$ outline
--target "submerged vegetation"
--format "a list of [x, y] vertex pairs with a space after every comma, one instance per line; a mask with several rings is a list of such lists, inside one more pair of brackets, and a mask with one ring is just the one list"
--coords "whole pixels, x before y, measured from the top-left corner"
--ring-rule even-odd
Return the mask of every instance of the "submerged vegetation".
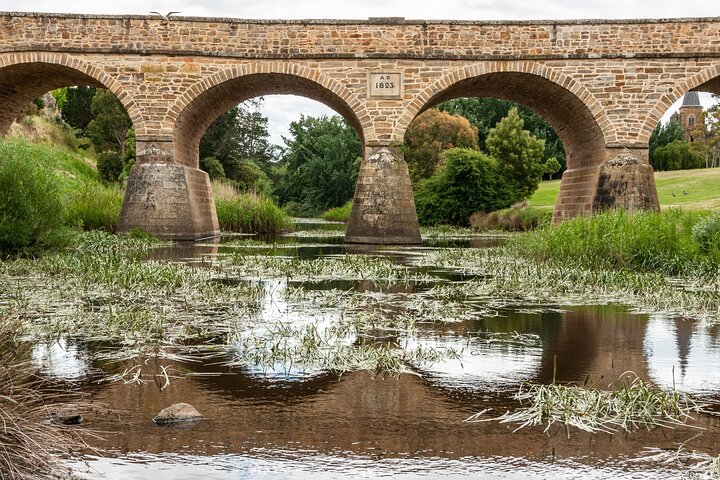
[[[694, 421], [693, 414], [704, 412], [705, 407], [691, 396], [673, 389], [665, 390], [645, 382], [631, 372], [627, 372], [614, 384], [609, 386], [609, 391], [584, 386], [552, 384], [546, 385], [523, 383], [514, 397], [523, 406], [514, 412], [508, 412], [492, 420], [507, 423], [519, 424], [515, 431], [526, 427], [544, 426], [544, 433], [550, 433], [553, 427], [558, 425], [565, 428], [570, 437], [570, 426], [591, 433], [603, 432], [608, 433], [625, 432], [662, 427], [673, 428]], [[488, 412], [484, 411], [470, 417], [467, 421], [489, 421], [480, 418]]]

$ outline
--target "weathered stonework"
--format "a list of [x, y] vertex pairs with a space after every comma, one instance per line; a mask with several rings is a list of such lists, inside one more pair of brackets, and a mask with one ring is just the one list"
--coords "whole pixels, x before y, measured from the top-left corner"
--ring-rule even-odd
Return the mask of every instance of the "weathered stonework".
[[133, 166], [128, 181], [118, 229], [118, 233], [126, 233], [135, 228], [141, 229], [155, 234], [162, 238], [182, 240], [195, 240], [219, 235], [220, 232], [208, 175], [201, 170], [169, 163], [141, 163]]
[[642, 161], [629, 150], [625, 150], [612, 159], [603, 164], [599, 169], [597, 187], [593, 203], [593, 212], [611, 209], [622, 208], [626, 210], [642, 210], [659, 211], [659, 205], [653, 171], [649, 164]]
[[[555, 220], [593, 212], [601, 165], [627, 148], [645, 164], [649, 135], [665, 111], [689, 89], [720, 93], [720, 18], [655, 20], [483, 22], [376, 19], [365, 21], [302, 20], [294, 21], [172, 17], [170, 21], [148, 16], [119, 16], [0, 13], [0, 135], [21, 114], [28, 102], [52, 89], [73, 85], [105, 86], [119, 98], [131, 117], [138, 141], [137, 166], [172, 164], [194, 171], [198, 168], [197, 144], [206, 127], [224, 110], [245, 99], [272, 94], [298, 94], [320, 101], [344, 116], [357, 131], [366, 149], [366, 168], [373, 148], [401, 144], [409, 124], [420, 112], [443, 101], [463, 96], [491, 96], [515, 101], [533, 109], [549, 121], [566, 147], [568, 168], [563, 177], [554, 215]], [[151, 192], [128, 194], [136, 203], [123, 209], [124, 216], [152, 212], [147, 220], [123, 218], [122, 226], [136, 225], [167, 237], [193, 237], [216, 231], [212, 209], [203, 203], [212, 199], [202, 180], [189, 181], [186, 197], [200, 199], [170, 227], [170, 209], [166, 206], [140, 208], [140, 198], [159, 198]], [[397, 96], [377, 96], [368, 91], [369, 79], [386, 72], [403, 80]], [[355, 200], [363, 207], [362, 221], [385, 219], [387, 204], [364, 195]], [[389, 226], [352, 224], [348, 240], [380, 238], [360, 231], [390, 233]], [[133, 169], [130, 185], [150, 185], [145, 167]], [[385, 238], [416, 238], [414, 226], [401, 234]], [[415, 216], [414, 212], [394, 212], [410, 224]], [[399, 184], [387, 181], [388, 189]]]
[[351, 243], [420, 244], [421, 239], [408, 169], [399, 149], [385, 146], [367, 148], [359, 172], [351, 213], [346, 230], [345, 241]]

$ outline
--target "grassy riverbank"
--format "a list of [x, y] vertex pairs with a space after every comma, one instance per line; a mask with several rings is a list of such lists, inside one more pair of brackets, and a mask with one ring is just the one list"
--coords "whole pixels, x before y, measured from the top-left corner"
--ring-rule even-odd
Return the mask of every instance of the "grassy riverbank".
[[[61, 125], [37, 118], [33, 123], [32, 136], [23, 130], [14, 138], [0, 139], [0, 197], [6, 199], [0, 206], [0, 255], [35, 255], [43, 251], [69, 245], [78, 231], [99, 230], [114, 232], [118, 225], [124, 193], [124, 186], [118, 183], [105, 183], [100, 178], [93, 154], [63, 142], [52, 144], [42, 140], [55, 141], [59, 138], [73, 138]], [[216, 207], [221, 228], [226, 231], [261, 233], [275, 233], [290, 226], [290, 218], [269, 199], [251, 194], [244, 194], [225, 184], [214, 184]]]

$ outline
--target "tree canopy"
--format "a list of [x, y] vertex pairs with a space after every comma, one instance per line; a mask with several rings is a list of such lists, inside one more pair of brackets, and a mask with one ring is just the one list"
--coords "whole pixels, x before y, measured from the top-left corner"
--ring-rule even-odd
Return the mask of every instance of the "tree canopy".
[[486, 142], [487, 152], [499, 162], [502, 170], [517, 192], [516, 201], [529, 197], [537, 189], [545, 169], [542, 163], [544, 148], [544, 141], [536, 138], [524, 129], [524, 122], [514, 106], [505, 118], [499, 121], [495, 127], [490, 130]]
[[290, 138], [284, 138], [285, 146], [279, 166], [275, 173], [276, 184], [275, 192], [281, 204], [296, 202], [302, 205], [301, 212], [307, 214], [318, 214], [325, 210], [343, 205], [353, 196], [362, 153], [360, 141], [354, 129], [340, 116], [323, 116], [319, 118], [302, 116], [300, 120], [290, 123]]
[[434, 109], [430, 109], [420, 115], [410, 124], [405, 137], [405, 157], [411, 177], [414, 182], [430, 177], [439, 165], [442, 151], [456, 147], [478, 149], [478, 131], [467, 119], [459, 115], [454, 115]]
[[517, 108], [518, 113], [523, 120], [525, 129], [529, 131], [534, 137], [545, 141], [543, 156], [544, 162], [554, 157], [561, 165], [561, 171], [566, 168], [566, 156], [563, 145], [554, 129], [539, 115], [533, 111], [523, 106], [510, 101], [493, 98], [481, 98], [472, 97], [468, 98], [458, 98], [440, 104], [437, 108], [442, 111], [446, 111], [452, 114], [460, 115], [468, 119], [472, 125], [478, 129], [478, 145], [481, 150], [486, 150], [486, 141], [491, 129], [503, 118], [507, 116], [513, 107]]

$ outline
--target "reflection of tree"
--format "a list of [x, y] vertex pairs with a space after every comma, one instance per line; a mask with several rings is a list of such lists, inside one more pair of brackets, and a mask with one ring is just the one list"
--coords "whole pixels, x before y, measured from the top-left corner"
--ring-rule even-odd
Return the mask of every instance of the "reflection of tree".
[[676, 318], [674, 322], [675, 325], [676, 341], [678, 349], [678, 353], [680, 362], [680, 369], [681, 379], [685, 377], [688, 365], [688, 359], [691, 347], [693, 330], [693, 324], [691, 321], [680, 318]]

